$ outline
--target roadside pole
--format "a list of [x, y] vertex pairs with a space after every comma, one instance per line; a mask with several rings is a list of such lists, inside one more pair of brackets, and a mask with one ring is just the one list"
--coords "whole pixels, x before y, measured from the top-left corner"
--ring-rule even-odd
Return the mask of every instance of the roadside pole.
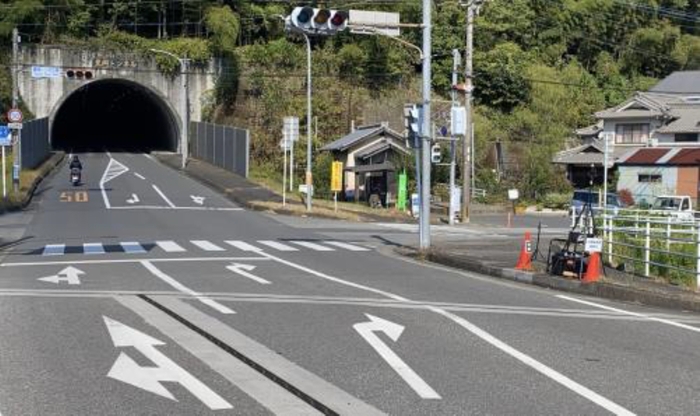
[[422, 149], [421, 153], [422, 157], [422, 170], [421, 203], [419, 223], [422, 230], [420, 242], [420, 249], [425, 250], [429, 249], [431, 244], [430, 227], [430, 221], [431, 213], [430, 209], [431, 179], [431, 141], [432, 133], [431, 128], [432, 124], [431, 119], [431, 65], [432, 59], [431, 36], [432, 32], [431, 19], [431, 0], [423, 0], [423, 61], [422, 70], [423, 98]]
[[[19, 99], [18, 82], [18, 60], [19, 36], [18, 29], [14, 27], [12, 34], [12, 107], [13, 109], [17, 108]], [[14, 192], [19, 192], [20, 183], [19, 182], [19, 174], [21, 171], [21, 130], [12, 129], [13, 145], [13, 168], [12, 172], [13, 188]]]
[[284, 156], [283, 157], [284, 161], [283, 162], [283, 185], [282, 190], [283, 202], [283, 206], [286, 206], [286, 194], [287, 172], [287, 138], [286, 131], [284, 137], [282, 141], [282, 148]]
[[[449, 186], [449, 212], [448, 219], [449, 225], [454, 225], [455, 221], [455, 214], [454, 209], [455, 205], [455, 186], [456, 164], [456, 149], [455, 132], [451, 130], [450, 135], [451, 140], [450, 143], [451, 152]], [[453, 86], [457, 84], [457, 73], [460, 62], [460, 55], [459, 50], [455, 49], [453, 51], [453, 60], [452, 83]], [[451, 105], [453, 109], [456, 105], [456, 92], [454, 88], [451, 89]]]
[[[466, 120], [466, 132], [469, 136], [472, 131], [472, 89], [473, 91], [472, 83], [473, 69], [472, 65], [473, 47], [473, 25], [475, 9], [475, 0], [469, 0], [467, 7], [467, 18], [465, 54], [465, 98]], [[471, 173], [470, 158], [474, 156], [470, 155], [471, 140], [467, 140], [467, 136], [465, 136], [462, 146], [462, 200], [461, 215], [463, 223], [469, 223], [469, 208], [471, 193], [470, 184], [471, 186]]]
[[5, 147], [3, 144], [2, 149], [2, 179], [3, 195], [3, 199], [7, 199], [7, 186], [6, 181], [7, 183], [6, 172], [6, 154]]
[[604, 216], [607, 212], [607, 202], [608, 180], [608, 162], [609, 158], [610, 136], [608, 133], [604, 133], [604, 144], [603, 177], [603, 197], [602, 204]]
[[307, 212], [310, 212], [312, 208], [312, 190], [313, 186], [312, 175], [312, 96], [312, 89], [311, 46], [309, 37], [306, 33], [302, 32], [302, 34], [306, 41], [307, 47], [307, 153], [306, 182], [306, 202]]

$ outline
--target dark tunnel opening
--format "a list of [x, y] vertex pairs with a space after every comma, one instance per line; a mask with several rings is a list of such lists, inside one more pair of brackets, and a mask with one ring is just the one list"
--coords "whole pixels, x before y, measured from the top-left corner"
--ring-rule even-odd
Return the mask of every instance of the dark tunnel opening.
[[146, 87], [128, 80], [111, 79], [92, 82], [74, 91], [60, 106], [56, 112], [52, 125], [51, 140], [52, 148], [71, 152], [100, 151], [177, 151], [179, 129], [176, 117], [164, 101]]

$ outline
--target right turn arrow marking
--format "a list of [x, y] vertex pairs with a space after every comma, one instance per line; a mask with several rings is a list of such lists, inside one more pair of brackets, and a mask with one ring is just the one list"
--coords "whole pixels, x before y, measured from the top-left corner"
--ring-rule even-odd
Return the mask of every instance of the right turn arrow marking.
[[395, 353], [379, 338], [375, 332], [383, 332], [394, 342], [398, 341], [405, 327], [396, 323], [368, 314], [364, 314], [369, 318], [368, 322], [357, 323], [353, 327], [404, 380], [422, 399], [441, 399], [441, 396], [430, 386]]
[[271, 282], [263, 278], [257, 276], [249, 272], [255, 269], [256, 266], [246, 264], [234, 263], [226, 267], [228, 270], [257, 282], [261, 284], [271, 284]]

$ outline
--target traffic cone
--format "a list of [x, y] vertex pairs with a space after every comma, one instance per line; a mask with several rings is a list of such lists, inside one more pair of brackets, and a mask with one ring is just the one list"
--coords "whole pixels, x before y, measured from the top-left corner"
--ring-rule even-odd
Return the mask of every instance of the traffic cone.
[[521, 247], [520, 253], [515, 269], [520, 270], [532, 270], [531, 259], [531, 233], [526, 231], [523, 243]]
[[594, 252], [590, 254], [588, 265], [584, 276], [581, 282], [588, 283], [599, 281], [601, 265], [600, 254], [599, 252]]

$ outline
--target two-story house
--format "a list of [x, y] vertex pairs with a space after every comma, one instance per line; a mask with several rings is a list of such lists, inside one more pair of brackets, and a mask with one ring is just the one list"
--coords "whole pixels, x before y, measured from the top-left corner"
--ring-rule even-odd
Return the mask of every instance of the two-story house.
[[[686, 171], [679, 175], [676, 166], [663, 162], [672, 162], [673, 158], [656, 160], [652, 169], [648, 164], [638, 165], [634, 161], [647, 161], [647, 157], [634, 157], [634, 153], [650, 148], [659, 149], [700, 149], [700, 71], [684, 71], [673, 73], [646, 92], [637, 92], [633, 97], [617, 106], [596, 113], [597, 124], [576, 131], [580, 145], [556, 154], [552, 162], [566, 166], [568, 179], [577, 187], [587, 187], [592, 177], [595, 185], [602, 184], [603, 153], [604, 149], [603, 139], [607, 134], [613, 141], [608, 166], [610, 179], [615, 176], [609, 172], [619, 170], [617, 189], [629, 189], [636, 198], [648, 198], [655, 193], [673, 193], [682, 188], [685, 193], [692, 187], [695, 191], [693, 197], [697, 197], [697, 173], [692, 184], [686, 183], [692, 173]], [[679, 189], [678, 179], [682, 175], [684, 182]], [[649, 184], [664, 184], [657, 187]]]

